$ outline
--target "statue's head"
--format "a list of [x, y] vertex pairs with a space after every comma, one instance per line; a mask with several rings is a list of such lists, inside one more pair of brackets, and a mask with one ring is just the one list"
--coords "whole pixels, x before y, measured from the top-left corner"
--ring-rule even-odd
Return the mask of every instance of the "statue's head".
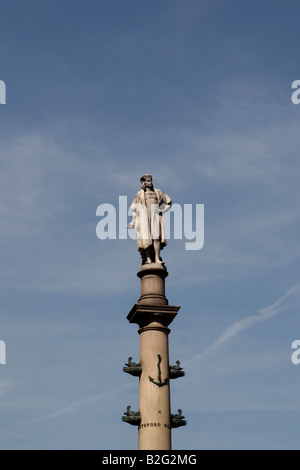
[[145, 174], [140, 178], [141, 184], [142, 189], [148, 188], [152, 189], [153, 187], [152, 176], [149, 174]]

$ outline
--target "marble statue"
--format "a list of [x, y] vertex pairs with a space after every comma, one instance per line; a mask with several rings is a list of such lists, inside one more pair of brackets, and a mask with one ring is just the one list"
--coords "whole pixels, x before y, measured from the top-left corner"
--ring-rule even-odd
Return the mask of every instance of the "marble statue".
[[163, 214], [169, 210], [172, 204], [170, 197], [165, 193], [159, 189], [154, 189], [151, 175], [145, 174], [140, 178], [141, 184], [141, 190], [137, 192], [131, 206], [133, 213], [132, 222], [128, 224], [128, 228], [135, 228], [137, 239], [137, 247], [142, 259], [142, 265], [154, 263], [164, 265], [164, 261], [160, 258], [160, 251], [167, 245], [165, 224]]

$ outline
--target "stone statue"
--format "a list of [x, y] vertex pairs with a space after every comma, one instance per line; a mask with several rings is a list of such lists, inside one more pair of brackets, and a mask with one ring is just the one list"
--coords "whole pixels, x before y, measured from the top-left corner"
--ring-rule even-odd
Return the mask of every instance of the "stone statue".
[[170, 209], [172, 202], [168, 195], [159, 189], [154, 189], [151, 175], [145, 174], [140, 178], [141, 184], [141, 189], [136, 195], [132, 203], [131, 208], [134, 212], [132, 220], [130, 224], [128, 224], [128, 228], [135, 228], [137, 237], [137, 247], [142, 259], [142, 265], [154, 263], [164, 265], [164, 261], [160, 258], [160, 251], [167, 245], [165, 224], [162, 214], [166, 212]]

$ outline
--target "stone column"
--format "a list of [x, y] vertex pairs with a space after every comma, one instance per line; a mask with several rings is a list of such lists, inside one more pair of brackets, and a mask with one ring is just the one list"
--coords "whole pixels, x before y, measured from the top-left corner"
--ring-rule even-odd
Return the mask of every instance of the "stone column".
[[168, 301], [165, 295], [165, 279], [168, 274], [166, 270], [161, 264], [154, 264], [143, 265], [138, 274], [141, 280], [141, 296], [138, 303], [134, 305], [127, 317], [130, 323], [135, 323], [139, 324], [140, 344], [140, 363], [142, 371], [140, 376], [139, 389], [139, 411], [140, 415], [139, 436], [139, 450], [171, 450], [171, 423], [169, 369], [168, 336], [170, 332], [168, 326], [175, 317], [180, 307], [168, 305]]

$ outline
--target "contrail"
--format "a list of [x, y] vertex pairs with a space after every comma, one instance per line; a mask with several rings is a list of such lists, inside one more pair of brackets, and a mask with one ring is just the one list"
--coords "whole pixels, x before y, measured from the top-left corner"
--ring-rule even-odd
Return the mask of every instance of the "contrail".
[[12, 427], [18, 426], [22, 426], [53, 418], [60, 416], [64, 414], [69, 413], [78, 409], [91, 402], [99, 400], [101, 398], [102, 400], [107, 397], [111, 397], [112, 394], [117, 391], [123, 390], [132, 386], [132, 384], [125, 384], [124, 386], [115, 388], [111, 390], [106, 391], [74, 402], [54, 412], [26, 421], [17, 424]]
[[300, 284], [298, 284], [290, 289], [274, 303], [267, 307], [260, 309], [256, 315], [247, 317], [241, 320], [235, 322], [228, 328], [209, 346], [206, 349], [187, 361], [186, 364], [190, 364], [197, 360], [202, 359], [214, 352], [229, 341], [240, 332], [248, 328], [256, 322], [264, 321], [273, 317], [286, 310], [299, 302]]
[[[274, 303], [267, 307], [260, 309], [256, 315], [247, 317], [241, 320], [235, 322], [228, 328], [209, 346], [203, 351], [185, 362], [185, 364], [191, 364], [206, 357], [227, 343], [240, 332], [246, 329], [255, 323], [260, 321], [264, 321], [273, 317], [296, 304], [300, 302], [300, 283], [290, 289]], [[106, 391], [72, 403], [61, 409], [54, 412], [26, 422], [20, 423], [17, 426], [30, 424], [36, 422], [56, 417], [73, 411], [80, 408], [86, 404], [108, 396], [115, 392], [126, 388], [131, 387], [131, 383], [108, 391]]]

